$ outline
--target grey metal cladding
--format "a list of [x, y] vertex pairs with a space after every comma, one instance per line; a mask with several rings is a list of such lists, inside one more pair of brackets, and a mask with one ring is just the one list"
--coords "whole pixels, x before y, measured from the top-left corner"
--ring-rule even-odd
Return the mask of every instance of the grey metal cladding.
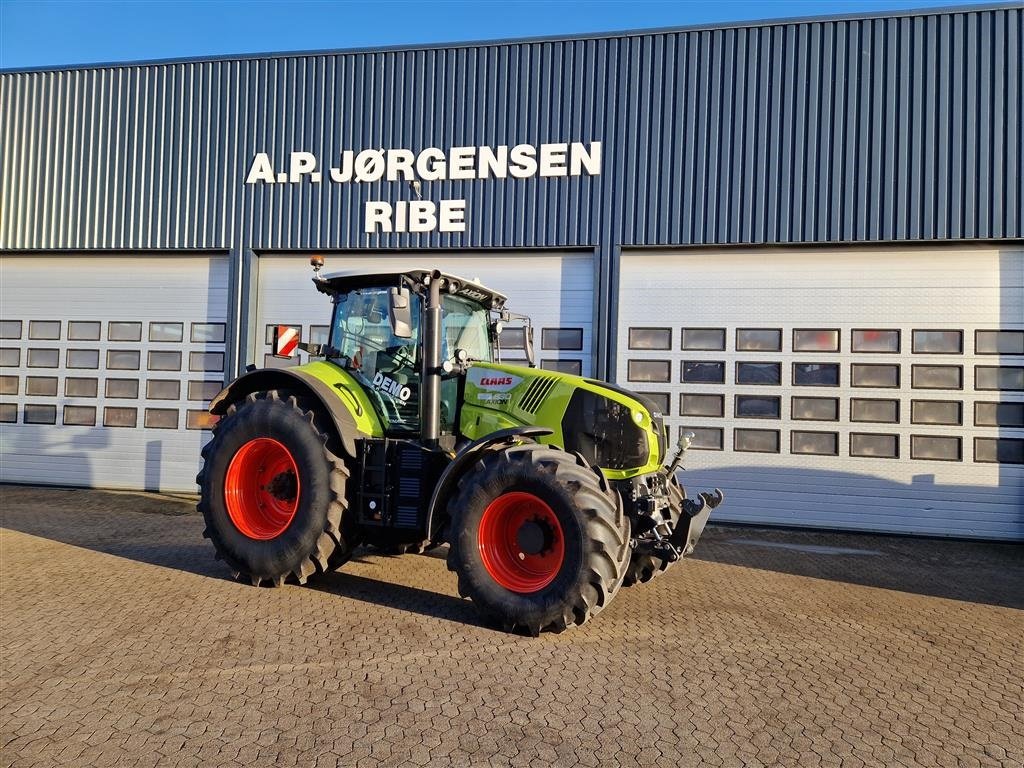
[[[215, 249], [525, 247], [644, 245], [1021, 238], [1024, 201], [1024, 81], [1021, 60], [1024, 14], [1019, 6], [865, 18], [397, 51], [315, 54], [0, 74], [0, 249], [211, 248]], [[244, 185], [255, 152], [264, 151], [282, 169], [291, 150], [311, 150], [326, 166], [345, 149], [512, 144], [602, 140], [603, 172], [595, 177], [424, 182], [425, 199], [467, 198], [466, 233], [367, 235], [361, 230], [364, 201], [408, 199], [404, 182]]]

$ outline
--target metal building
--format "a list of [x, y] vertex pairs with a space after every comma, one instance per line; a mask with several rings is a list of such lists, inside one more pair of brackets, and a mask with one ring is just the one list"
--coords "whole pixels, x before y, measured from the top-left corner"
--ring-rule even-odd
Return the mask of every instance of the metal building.
[[94, 486], [191, 490], [209, 424], [204, 408], [219, 387], [248, 364], [269, 361], [268, 325], [301, 325], [307, 338], [323, 335], [329, 306], [309, 285], [308, 255], [323, 252], [331, 268], [431, 263], [494, 285], [535, 318], [542, 366], [610, 378], [658, 399], [673, 430], [695, 431], [691, 481], [722, 486], [730, 496], [719, 520], [1009, 539], [1024, 539], [1024, 11], [1014, 5], [405, 49], [305, 53], [0, 73], [1, 480]]

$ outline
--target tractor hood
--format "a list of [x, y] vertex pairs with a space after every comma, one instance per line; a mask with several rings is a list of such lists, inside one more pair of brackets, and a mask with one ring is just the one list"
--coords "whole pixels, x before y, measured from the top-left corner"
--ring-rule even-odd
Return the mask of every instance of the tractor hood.
[[582, 454], [588, 461], [601, 467], [610, 479], [622, 479], [658, 469], [666, 456], [666, 439], [662, 415], [651, 402], [639, 395], [612, 384], [558, 372], [494, 363], [478, 363], [467, 372], [460, 428], [465, 437], [475, 438], [498, 428], [525, 425], [541, 426], [553, 430], [543, 441]]

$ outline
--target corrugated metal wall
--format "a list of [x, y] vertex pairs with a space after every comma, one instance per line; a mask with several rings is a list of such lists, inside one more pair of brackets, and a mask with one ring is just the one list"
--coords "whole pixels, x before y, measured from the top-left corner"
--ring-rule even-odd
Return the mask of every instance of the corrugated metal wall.
[[[606, 367], [619, 246], [1021, 238], [1024, 234], [1023, 10], [1003, 8], [519, 43], [0, 73], [0, 249], [224, 249], [234, 253], [232, 305], [236, 322], [244, 318], [250, 253], [271, 249], [594, 247], [598, 255], [598, 372]], [[409, 199], [405, 183], [244, 185], [254, 154], [263, 151], [283, 170], [292, 150], [308, 150], [332, 166], [343, 149], [441, 147], [602, 140], [605, 164], [599, 177], [424, 182], [425, 199], [467, 198], [466, 233], [364, 235], [364, 201]]]
[[[563, 41], [3, 74], [0, 78], [0, 248], [198, 248], [575, 246], [598, 244], [604, 231], [617, 244], [699, 244], [1021, 237], [1024, 194], [1021, 55], [1024, 15], [1019, 7], [994, 10], [761, 26]], [[244, 177], [256, 151], [267, 151], [281, 168], [292, 149], [307, 149], [327, 160], [346, 148], [451, 146], [603, 140], [605, 172], [598, 178], [426, 182], [427, 198], [468, 198], [470, 211], [465, 235], [363, 235], [362, 202], [408, 198], [403, 183], [244, 186]]]

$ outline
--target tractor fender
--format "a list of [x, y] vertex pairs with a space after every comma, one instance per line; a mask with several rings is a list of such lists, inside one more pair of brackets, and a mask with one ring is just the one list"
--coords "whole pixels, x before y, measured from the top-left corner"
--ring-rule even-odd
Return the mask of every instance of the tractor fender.
[[426, 514], [426, 532], [429, 540], [434, 541], [443, 532], [435, 529], [444, 519], [444, 508], [463, 474], [484, 453], [513, 443], [520, 437], [537, 437], [552, 434], [553, 430], [544, 427], [530, 426], [520, 426], [496, 431], [462, 447], [442, 473], [434, 489]]
[[343, 450], [352, 459], [356, 458], [355, 438], [360, 434], [355, 421], [348, 409], [327, 384], [301, 370], [271, 368], [254, 370], [246, 373], [234, 380], [213, 399], [209, 408], [210, 413], [223, 416], [231, 404], [243, 398], [250, 393], [275, 389], [287, 389], [302, 393], [318, 401], [331, 419]]

